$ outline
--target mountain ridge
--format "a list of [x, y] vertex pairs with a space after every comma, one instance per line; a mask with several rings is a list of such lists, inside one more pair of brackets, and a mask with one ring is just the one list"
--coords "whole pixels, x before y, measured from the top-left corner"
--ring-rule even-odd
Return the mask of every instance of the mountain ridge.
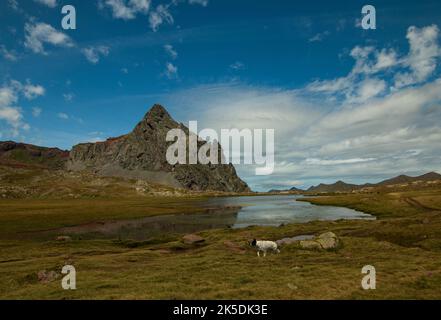
[[69, 151], [51, 147], [43, 147], [30, 144], [11, 141], [0, 141], [0, 164], [7, 165], [13, 167], [37, 167], [47, 169], [62, 169], [69, 158]]
[[349, 192], [359, 190], [366, 188], [375, 187], [388, 186], [402, 184], [410, 183], [418, 181], [432, 181], [441, 180], [441, 174], [432, 171], [419, 176], [412, 177], [407, 175], [401, 175], [388, 179], [379, 182], [374, 184], [368, 183], [360, 185], [354, 184], [349, 184], [342, 181], [338, 181], [332, 184], [320, 184], [316, 186], [313, 186], [306, 190], [308, 192], [322, 193], [337, 192]]

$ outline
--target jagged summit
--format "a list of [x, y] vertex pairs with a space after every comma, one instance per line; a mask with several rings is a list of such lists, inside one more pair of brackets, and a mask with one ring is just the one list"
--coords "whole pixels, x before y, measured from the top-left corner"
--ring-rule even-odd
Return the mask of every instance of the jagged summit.
[[163, 106], [159, 104], [155, 104], [145, 115], [143, 120], [156, 122], [164, 120], [172, 120], [171, 116], [168, 112]]
[[226, 165], [170, 165], [166, 159], [166, 155], [169, 143], [166, 142], [166, 135], [170, 129], [179, 128], [188, 134], [188, 129], [174, 120], [163, 106], [156, 104], [147, 112], [145, 116], [136, 126], [133, 131], [126, 135], [114, 139], [110, 139], [103, 143], [92, 143], [80, 144], [72, 148], [67, 166], [69, 170], [78, 171], [87, 170], [105, 176], [115, 176], [146, 180], [174, 187], [203, 191], [207, 190], [237, 192], [249, 191], [248, 185], [238, 177], [232, 164]]

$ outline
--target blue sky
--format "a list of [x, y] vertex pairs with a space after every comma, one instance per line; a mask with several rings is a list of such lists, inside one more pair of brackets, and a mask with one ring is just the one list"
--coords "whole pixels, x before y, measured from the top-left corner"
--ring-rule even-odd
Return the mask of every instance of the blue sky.
[[[217, 128], [276, 128], [276, 170], [272, 176], [254, 177], [254, 168], [238, 166], [239, 174], [256, 190], [297, 185], [301, 187], [343, 179], [349, 182], [377, 181], [400, 173], [417, 174], [433, 170], [441, 171], [439, 143], [441, 137], [440, 82], [439, 78], [441, 10], [441, 1], [369, 1], [377, 9], [377, 30], [363, 30], [359, 24], [364, 1], [287, 1], [195, 0], [166, 1], [130, 0], [4, 0], [0, 4], [0, 140], [13, 140], [68, 149], [80, 142], [101, 140], [129, 132], [155, 102], [163, 104], [177, 121], [198, 120], [202, 126]], [[74, 5], [77, 12], [77, 30], [61, 29], [61, 7], [68, 4]]]

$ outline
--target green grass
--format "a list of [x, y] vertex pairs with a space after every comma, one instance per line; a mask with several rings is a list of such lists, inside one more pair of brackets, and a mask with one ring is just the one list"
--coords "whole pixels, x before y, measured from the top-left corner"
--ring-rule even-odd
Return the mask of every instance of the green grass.
[[[207, 241], [201, 246], [184, 245], [177, 236], [163, 237], [142, 242], [105, 240], [77, 240], [70, 242], [43, 241], [31, 239], [25, 240], [19, 237], [20, 232], [94, 220], [118, 219], [164, 213], [194, 207], [194, 199], [174, 200], [168, 198], [105, 200], [80, 200], [69, 202], [59, 200], [10, 200], [0, 203], [0, 235], [5, 239], [0, 242], [0, 298], [7, 299], [441, 299], [441, 212], [427, 208], [441, 204], [441, 190], [426, 190], [407, 192], [343, 195], [308, 199], [315, 204], [345, 206], [374, 214], [378, 219], [374, 221], [341, 221], [331, 222], [317, 221], [304, 224], [292, 224], [279, 227], [253, 227], [237, 230], [225, 229], [199, 232]], [[334, 251], [312, 251], [299, 249], [297, 245], [283, 246], [281, 254], [258, 259], [254, 250], [247, 247], [246, 242], [253, 238], [273, 240], [305, 234], [317, 234], [333, 230], [342, 240], [344, 246]], [[73, 264], [77, 270], [77, 291], [63, 291], [58, 280], [48, 284], [39, 283], [35, 274], [42, 269], [60, 271], [65, 263]], [[375, 265], [377, 273], [377, 290], [367, 291], [361, 289], [361, 268], [366, 264]], [[227, 240], [246, 250], [243, 254], [225, 245]]]
[[197, 206], [198, 201], [203, 197], [184, 197], [176, 199], [162, 197], [139, 197], [137, 198], [103, 199], [63, 199], [41, 200], [37, 199], [15, 200], [2, 200], [0, 203], [0, 238], [11, 237], [15, 237], [15, 233], [20, 233], [52, 229], [98, 221], [126, 219], [132, 219], [157, 215], [180, 213], [180, 214], [204, 212], [204, 208]]

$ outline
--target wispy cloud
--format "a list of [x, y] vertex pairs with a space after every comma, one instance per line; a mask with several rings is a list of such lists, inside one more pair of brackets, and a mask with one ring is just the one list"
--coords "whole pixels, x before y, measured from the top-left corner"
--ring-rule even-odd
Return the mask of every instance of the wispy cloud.
[[18, 9], [19, 11], [19, 5], [17, 0], [8, 0], [8, 3], [9, 7], [17, 11]]
[[168, 62], [166, 64], [166, 68], [164, 72], [164, 75], [169, 79], [176, 79], [178, 76], [178, 67], [173, 64], [174, 63]]
[[58, 118], [59, 118], [63, 120], [67, 120], [69, 119], [69, 115], [65, 113], [59, 113], [57, 114]]
[[318, 33], [312, 37], [307, 41], [311, 42], [319, 42], [323, 41], [326, 37], [330, 35], [330, 33], [329, 31], [325, 31], [321, 33]]
[[196, 4], [201, 5], [205, 7], [208, 5], [209, 1], [207, 0], [189, 0], [189, 4]]
[[41, 114], [43, 110], [41, 109], [43, 108], [37, 107], [33, 107], [32, 110], [32, 115], [36, 118], [38, 118]]
[[244, 63], [240, 61], [237, 61], [235, 62], [229, 66], [231, 70], [237, 71], [245, 69], [245, 65]]
[[167, 5], [159, 4], [149, 15], [149, 21], [150, 27], [154, 32], [158, 31], [159, 27], [160, 26], [165, 23], [166, 24], [172, 24], [174, 23], [174, 19], [169, 10], [169, 9], [171, 5]]
[[[191, 104], [193, 109], [182, 114], [183, 120], [199, 120], [200, 128], [208, 127], [218, 130], [225, 128], [260, 128], [276, 129], [276, 162], [275, 173], [268, 177], [254, 178], [254, 168], [247, 166], [237, 166], [238, 171], [254, 188], [259, 189], [282, 184], [277, 181], [295, 180], [312, 182], [333, 181], [344, 179], [353, 182], [361, 177], [380, 179], [402, 172], [418, 174], [439, 168], [441, 153], [438, 145], [441, 140], [441, 78], [432, 79], [425, 73], [422, 82], [398, 88], [394, 87], [395, 79], [394, 75], [408, 69], [412, 72], [411, 62], [416, 54], [411, 51], [403, 56], [393, 49], [357, 46], [350, 52], [355, 62], [349, 75], [334, 79], [317, 80], [302, 88], [291, 90], [287, 89], [248, 85], [238, 82], [210, 84], [182, 90], [166, 96], [163, 100], [179, 109]], [[432, 59], [435, 50], [431, 50], [432, 54], [422, 55], [421, 68], [429, 70], [431, 75], [438, 75], [438, 65]], [[438, 40], [433, 40], [431, 47], [438, 47]], [[435, 69], [423, 67], [435, 63]], [[409, 32], [416, 32], [410, 27]], [[423, 27], [417, 30], [422, 33]]]
[[1, 55], [7, 60], [12, 61], [14, 62], [18, 60], [18, 56], [16, 52], [11, 50], [8, 50], [4, 45], [0, 45], [0, 55]]
[[30, 126], [25, 122], [22, 108], [17, 105], [21, 96], [28, 100], [32, 100], [45, 94], [45, 89], [39, 85], [34, 85], [28, 80], [26, 84], [22, 84], [20, 81], [12, 80], [7, 84], [1, 87], [0, 88], [0, 120], [4, 121], [9, 125], [8, 132], [1, 132], [2, 134], [6, 134], [15, 137], [17, 137], [22, 130], [29, 130]]
[[93, 64], [98, 64], [101, 58], [101, 57], [105, 57], [109, 55], [110, 51], [110, 48], [106, 46], [90, 46], [88, 47], [81, 50], [81, 51], [88, 61]]
[[117, 19], [130, 20], [135, 19], [138, 14], [146, 15], [149, 12], [151, 0], [100, 0], [99, 4], [99, 8], [103, 9], [107, 8], [111, 9], [113, 17]]
[[403, 64], [411, 70], [403, 73], [402, 72], [398, 73], [395, 78], [395, 87], [399, 88], [410, 85], [423, 82], [434, 73], [437, 65], [437, 60], [441, 55], [441, 49], [438, 43], [439, 29], [435, 24], [424, 28], [418, 28], [413, 26], [408, 29], [407, 36], [408, 42], [409, 40], [410, 50], [408, 56], [403, 59]]
[[[359, 46], [354, 47], [350, 54], [355, 61], [354, 66], [349, 74], [343, 77], [330, 80], [321, 80], [315, 81], [307, 87], [312, 92], [330, 95], [336, 98], [344, 98], [346, 101], [354, 103], [361, 103], [391, 91], [408, 86], [422, 83], [431, 77], [436, 70], [438, 59], [441, 55], [441, 50], [438, 43], [439, 29], [435, 24], [424, 28], [410, 27], [407, 33], [407, 38], [411, 49], [407, 55], [400, 56], [395, 49], [389, 48], [377, 49], [372, 46], [363, 47]], [[394, 72], [394, 76], [391, 82], [387, 83], [385, 79], [380, 79], [386, 72]]]
[[47, 6], [51, 8], [55, 8], [57, 5], [57, 0], [33, 0], [36, 2]]
[[165, 44], [167, 45], [164, 45], [164, 49], [167, 54], [170, 58], [174, 60], [178, 57], [178, 53], [177, 52], [173, 47], [173, 46], [169, 44]]
[[[179, 5], [179, 4], [187, 1], [179, 0], [173, 0], [167, 4], [159, 4], [155, 7], [152, 7], [152, 1], [148, 0], [99, 0], [99, 7], [101, 10], [105, 9], [109, 9], [112, 11], [112, 15], [114, 19], [131, 20], [137, 18], [138, 15], [148, 15], [148, 19], [151, 30], [155, 32], [158, 31], [159, 27], [164, 24], [170, 25], [174, 24], [174, 18], [171, 12], [171, 8]], [[208, 6], [208, 0], [188, 0], [189, 5], [200, 5], [204, 7]]]
[[72, 93], [67, 93], [63, 94], [63, 97], [66, 102], [72, 102], [75, 97], [76, 96]]
[[44, 47], [45, 44], [49, 44], [53, 46], [68, 47], [73, 47], [74, 43], [72, 39], [67, 35], [62, 32], [58, 31], [50, 25], [45, 23], [39, 23], [29, 22], [25, 24], [25, 46], [31, 50], [35, 53], [43, 54], [46, 55], [47, 53]]

